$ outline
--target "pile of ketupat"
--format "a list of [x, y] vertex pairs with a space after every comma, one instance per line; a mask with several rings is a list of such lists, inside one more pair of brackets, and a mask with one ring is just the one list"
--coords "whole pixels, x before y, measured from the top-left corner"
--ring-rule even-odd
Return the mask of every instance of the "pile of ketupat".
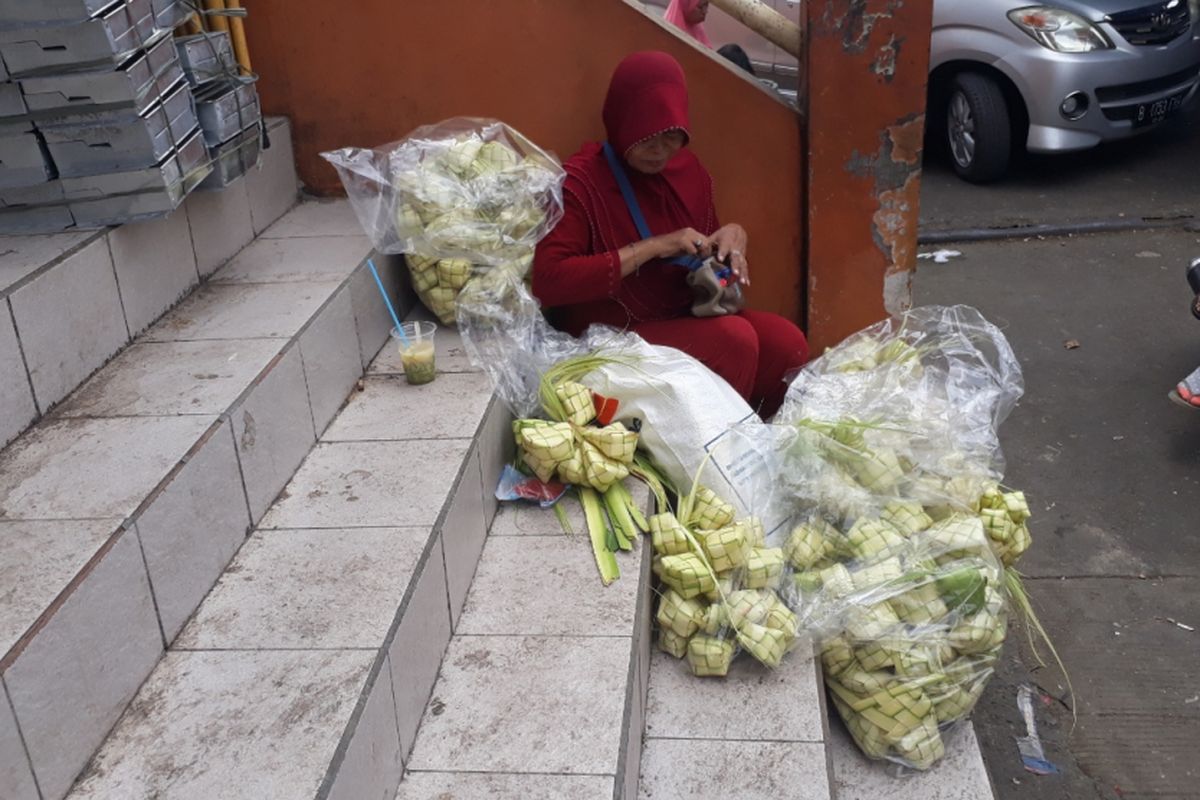
[[524, 278], [531, 266], [533, 246], [553, 226], [560, 168], [534, 147], [524, 155], [496, 132], [486, 128], [438, 141], [420, 140], [424, 153], [419, 163], [399, 158], [395, 163], [404, 165], [391, 173], [396, 194], [395, 221], [398, 237], [411, 243], [406, 256], [414, 288], [424, 304], [445, 324], [454, 324], [457, 297], [473, 274], [482, 269], [506, 269]]
[[[590, 354], [563, 360], [545, 372], [538, 385], [542, 408], [548, 419], [527, 418], [514, 420], [513, 431], [519, 460], [523, 468], [544, 482], [556, 479], [575, 488], [583, 508], [595, 559], [605, 586], [621, 576], [615, 553], [631, 550], [639, 535], [648, 531], [650, 525], [624, 482], [632, 476], [648, 484], [661, 508], [666, 504], [666, 488], [652, 465], [637, 456], [638, 435], [612, 419], [617, 403], [597, 395], [575, 379], [616, 359]], [[554, 507], [565, 528], [568, 524], [560, 504]]]
[[786, 599], [818, 643], [831, 700], [864, 754], [926, 770], [945, 754], [942, 733], [971, 713], [992, 674], [1006, 636], [1009, 606], [1014, 599], [1025, 609], [1015, 563], [1030, 546], [1029, 507], [1022, 493], [1001, 488], [1002, 459], [995, 430], [1022, 391], [1019, 369], [1003, 335], [970, 308], [923, 308], [855, 335], [811, 364], [794, 380], [777, 422], [791, 426], [792, 438], [784, 451], [781, 475], [802, 517], [783, 547], [793, 578]]
[[776, 668], [797, 642], [797, 618], [777, 592], [784, 581], [784, 550], [767, 546], [762, 522], [753, 516], [735, 521], [735, 508], [704, 487], [696, 486], [690, 496], [680, 499], [678, 515], [666, 510], [648, 519], [654, 555], [653, 569], [663, 586], [656, 613], [659, 648], [676, 658], [685, 658], [695, 676], [725, 676], [740, 648], [768, 667]]

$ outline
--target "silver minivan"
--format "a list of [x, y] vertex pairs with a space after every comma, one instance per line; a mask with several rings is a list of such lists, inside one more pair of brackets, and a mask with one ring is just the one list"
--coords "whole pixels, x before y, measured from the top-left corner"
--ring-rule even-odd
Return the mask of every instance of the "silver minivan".
[[[1056, 0], [1042, 5], [1016, 0], [934, 0], [927, 125], [943, 140], [957, 174], [966, 180], [984, 183], [1004, 176], [1015, 145], [1040, 153], [1070, 152], [1147, 131], [1166, 120], [1195, 98], [1200, 77], [1200, 0]], [[737, 42], [748, 52], [760, 76], [794, 86], [797, 62], [716, 9], [710, 8], [705, 30], [716, 45]], [[798, 22], [801, 6], [793, 0], [762, 0]], [[646, 0], [647, 9], [661, 14], [667, 0]]]

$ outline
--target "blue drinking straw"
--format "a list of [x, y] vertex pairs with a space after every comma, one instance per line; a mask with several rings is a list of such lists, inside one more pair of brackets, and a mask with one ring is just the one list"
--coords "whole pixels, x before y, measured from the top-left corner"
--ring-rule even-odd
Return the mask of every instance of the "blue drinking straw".
[[401, 323], [383, 285], [374, 263], [372, 259], [368, 259], [367, 263], [372, 273], [377, 286], [382, 296], [388, 311], [395, 324], [395, 329], [398, 333], [405, 346], [409, 347], [410, 343], [404, 331]]

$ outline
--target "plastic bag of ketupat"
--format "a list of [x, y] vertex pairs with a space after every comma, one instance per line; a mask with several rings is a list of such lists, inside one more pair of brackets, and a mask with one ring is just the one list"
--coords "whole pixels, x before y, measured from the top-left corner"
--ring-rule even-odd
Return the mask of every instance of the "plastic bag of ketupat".
[[944, 755], [941, 732], [970, 714], [992, 673], [1007, 631], [1006, 568], [1030, 545], [1024, 495], [999, 488], [1004, 463], [995, 430], [1022, 392], [1020, 369], [1002, 333], [969, 307], [922, 308], [851, 337], [796, 375], [778, 420], [791, 434], [778, 451], [780, 481], [803, 517], [782, 547], [794, 580], [782, 593], [804, 629], [816, 638], [832, 700], [864, 754], [925, 770]]
[[787, 606], [781, 590], [793, 582], [780, 541], [774, 541], [758, 515], [740, 515], [735, 507], [706, 486], [698, 485], [691, 491], [681, 495], [674, 510], [661, 512], [647, 520], [654, 552], [652, 567], [660, 585], [654, 608], [658, 648], [683, 662], [695, 677], [725, 677], [736, 657], [751, 658], [770, 668], [778, 668], [790, 652], [801, 647], [811, 654], [811, 640], [801, 635], [796, 614]]
[[378, 252], [405, 255], [419, 297], [445, 324], [455, 321], [455, 299], [472, 276], [500, 266], [524, 277], [531, 263], [534, 245], [561, 219], [564, 172], [555, 158], [500, 121], [471, 118], [455, 118], [419, 128], [398, 142], [371, 149], [346, 148], [321, 154], [337, 169], [359, 221]]

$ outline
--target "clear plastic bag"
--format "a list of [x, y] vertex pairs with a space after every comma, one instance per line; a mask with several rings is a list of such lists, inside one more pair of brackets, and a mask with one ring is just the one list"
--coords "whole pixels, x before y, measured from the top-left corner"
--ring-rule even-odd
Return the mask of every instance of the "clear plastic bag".
[[991, 675], [1007, 631], [1008, 600], [1006, 570], [1029, 547], [1028, 507], [1023, 494], [999, 489], [1004, 464], [996, 431], [1023, 391], [1020, 368], [1002, 333], [971, 308], [922, 307], [851, 337], [796, 374], [776, 423], [787, 431], [776, 451], [780, 481], [800, 518], [783, 547], [793, 578], [783, 594], [802, 627], [815, 637], [833, 702], [864, 754], [925, 770], [944, 755], [941, 733], [969, 715]]
[[533, 247], [561, 220], [563, 171], [557, 160], [501, 121], [470, 118], [456, 118], [416, 129], [402, 140], [373, 149], [345, 148], [321, 154], [336, 168], [361, 225], [377, 250], [387, 254], [406, 253], [415, 288], [422, 301], [446, 324], [454, 323], [456, 299], [468, 280], [490, 268], [502, 267], [523, 277], [531, 266]]

